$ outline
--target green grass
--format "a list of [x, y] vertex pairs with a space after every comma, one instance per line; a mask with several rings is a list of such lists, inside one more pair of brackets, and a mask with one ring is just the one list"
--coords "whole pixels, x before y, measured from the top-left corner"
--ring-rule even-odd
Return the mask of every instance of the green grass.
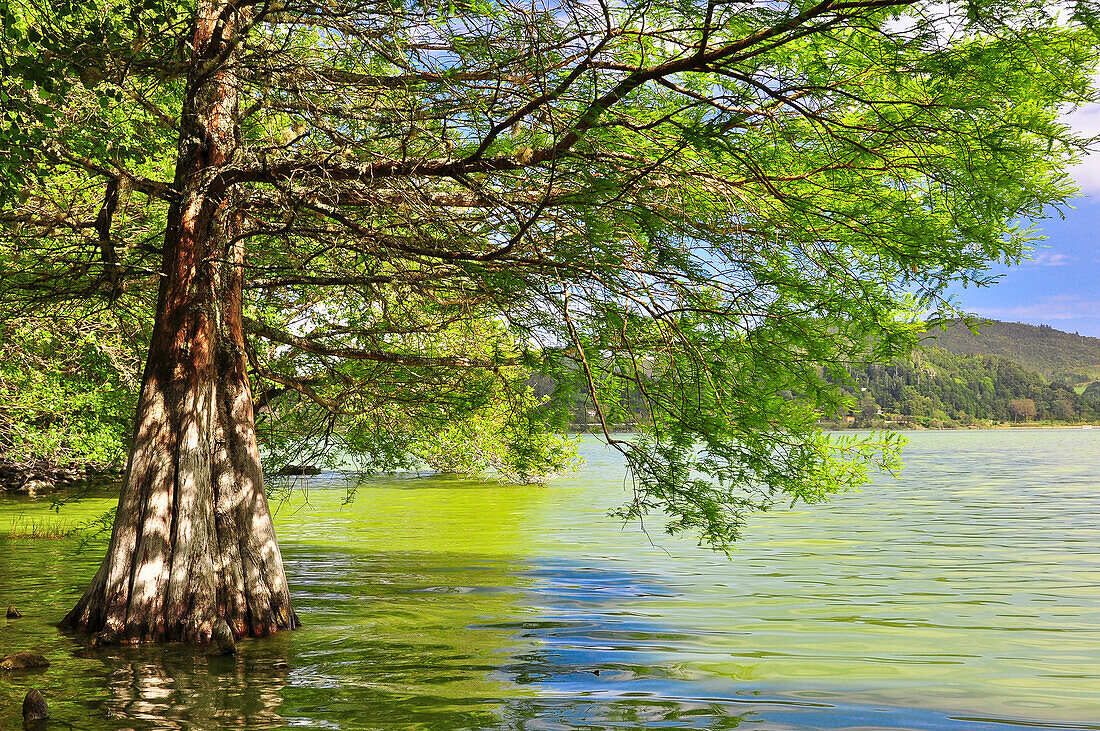
[[70, 537], [77, 531], [78, 527], [59, 521], [39, 518], [39, 519], [29, 517], [23, 514], [19, 514], [12, 517], [10, 527], [7, 534], [10, 539], [43, 540], [58, 540]]

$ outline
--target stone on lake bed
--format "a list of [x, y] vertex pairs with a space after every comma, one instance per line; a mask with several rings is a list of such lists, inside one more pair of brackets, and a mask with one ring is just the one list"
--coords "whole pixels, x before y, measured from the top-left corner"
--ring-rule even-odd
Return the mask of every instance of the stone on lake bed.
[[0, 659], [0, 669], [7, 670], [14, 670], [40, 668], [44, 668], [50, 665], [49, 661], [41, 654], [33, 652], [19, 652]]
[[16, 619], [24, 617], [13, 605], [9, 605], [7, 609], [6, 616], [7, 619]]
[[36, 689], [32, 689], [26, 695], [22, 707], [22, 711], [24, 723], [29, 724], [33, 722], [47, 719], [49, 716], [47, 703], [42, 693]]

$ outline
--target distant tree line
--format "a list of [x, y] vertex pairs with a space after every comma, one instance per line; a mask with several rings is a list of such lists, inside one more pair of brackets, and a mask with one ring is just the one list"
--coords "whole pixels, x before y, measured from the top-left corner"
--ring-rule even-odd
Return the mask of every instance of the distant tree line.
[[887, 422], [934, 427], [975, 425], [984, 422], [1024, 422], [1035, 421], [1076, 422], [1097, 420], [1100, 416], [1100, 382], [1091, 383], [1081, 394], [1063, 380], [1046, 381], [1040, 374], [1027, 370], [1011, 360], [995, 356], [955, 354], [941, 348], [927, 347], [906, 358], [886, 363], [852, 367], [845, 372], [827, 374], [828, 378], [846, 391], [851, 405], [846, 411], [830, 416], [833, 421], [859, 426]]

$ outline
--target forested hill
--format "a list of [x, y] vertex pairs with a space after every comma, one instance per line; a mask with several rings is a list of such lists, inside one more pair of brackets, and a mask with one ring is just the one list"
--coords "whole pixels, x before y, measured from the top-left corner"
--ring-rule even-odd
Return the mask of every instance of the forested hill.
[[852, 397], [852, 407], [830, 419], [835, 423], [859, 427], [903, 426], [948, 427], [1043, 421], [1067, 423], [1094, 422], [1100, 419], [1100, 382], [1092, 384], [1081, 393], [1063, 381], [1047, 381], [1039, 373], [1027, 370], [1011, 360], [997, 356], [957, 354], [935, 347], [926, 347], [905, 358], [896, 360], [887, 365], [875, 364], [850, 369], [847, 378], [842, 373], [828, 376]]
[[1062, 380], [1072, 384], [1080, 384], [1100, 379], [1100, 338], [1088, 337], [1060, 331], [1046, 325], [1039, 326], [990, 320], [980, 323], [978, 334], [973, 333], [961, 322], [954, 323], [945, 330], [930, 330], [926, 344], [938, 347], [959, 355], [984, 355], [1005, 358], [1014, 362], [1026, 370], [1038, 372], [1049, 380]]
[[1075, 423], [1100, 420], [1100, 339], [1062, 332], [1048, 327], [986, 320], [975, 334], [959, 321], [944, 330], [931, 330], [921, 347], [909, 356], [887, 364], [850, 368], [848, 378], [829, 376], [850, 394], [855, 406], [833, 418], [857, 426], [892, 425], [951, 426], [1040, 421]]

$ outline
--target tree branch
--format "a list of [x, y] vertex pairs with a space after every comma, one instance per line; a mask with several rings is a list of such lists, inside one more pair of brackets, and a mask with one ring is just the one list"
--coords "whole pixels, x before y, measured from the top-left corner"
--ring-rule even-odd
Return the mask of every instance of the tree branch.
[[496, 361], [458, 356], [441, 357], [423, 356], [383, 351], [321, 345], [311, 340], [282, 331], [245, 316], [243, 320], [245, 330], [255, 335], [317, 355], [328, 356], [351, 360], [361, 360], [414, 367], [437, 368], [470, 368], [493, 369], [504, 366], [520, 364], [519, 359], [504, 359]]

